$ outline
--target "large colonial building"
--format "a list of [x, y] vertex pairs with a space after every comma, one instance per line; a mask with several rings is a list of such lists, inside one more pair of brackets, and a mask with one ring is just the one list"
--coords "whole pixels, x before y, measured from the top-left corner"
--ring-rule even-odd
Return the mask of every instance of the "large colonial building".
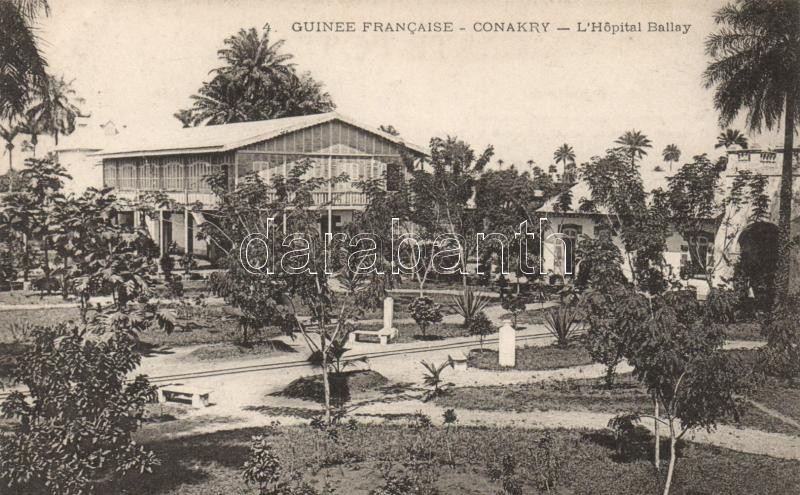
[[136, 199], [149, 192], [159, 191], [165, 193], [177, 206], [173, 209], [160, 211], [157, 219], [138, 219], [133, 211], [125, 215], [123, 222], [144, 222], [164, 253], [170, 243], [175, 242], [179, 251], [188, 251], [198, 255], [208, 255], [208, 248], [203, 241], [194, 238], [194, 226], [204, 221], [203, 212], [214, 209], [215, 198], [203, 177], [219, 171], [227, 174], [229, 187], [233, 187], [244, 176], [257, 172], [268, 183], [272, 177], [285, 174], [299, 161], [310, 159], [313, 164], [311, 176], [329, 178], [346, 173], [352, 180], [335, 184], [315, 193], [315, 203], [320, 206], [320, 228], [322, 232], [334, 231], [351, 220], [353, 212], [365, 206], [366, 196], [352, 185], [352, 181], [368, 178], [387, 177], [387, 185], [391, 189], [393, 180], [404, 180], [405, 169], [402, 165], [402, 156], [421, 158], [427, 155], [424, 149], [404, 142], [401, 138], [364, 125], [335, 112], [262, 121], [185, 128], [153, 136], [131, 136], [134, 141], [101, 150], [103, 185], [115, 188], [118, 197]]
[[[715, 286], [724, 283], [733, 276], [735, 263], [744, 255], [756, 261], [759, 269], [768, 270], [775, 265], [774, 243], [777, 238], [778, 209], [783, 149], [766, 150], [755, 148], [751, 149], [732, 149], [727, 152], [728, 164], [723, 177], [722, 190], [727, 192], [740, 169], [764, 175], [767, 179], [766, 193], [770, 200], [768, 219], [753, 223], [750, 205], [708, 221], [702, 230], [687, 240], [674, 230], [668, 235], [665, 259], [668, 268], [675, 274], [689, 275], [690, 282], [702, 291], [709, 285], [700, 279], [706, 277], [706, 266], [714, 267], [711, 283]], [[549, 220], [552, 230], [563, 234], [573, 240], [567, 244], [566, 260], [561, 242], [553, 240], [545, 243], [544, 258], [545, 268], [557, 274], [563, 274], [565, 263], [568, 271], [574, 274], [579, 260], [575, 258], [574, 247], [582, 236], [596, 237], [601, 230], [609, 228], [607, 215], [600, 213], [585, 213], [577, 210], [582, 200], [591, 198], [591, 192], [586, 181], [580, 181], [572, 187], [572, 208], [566, 213], [556, 208], [557, 198], [553, 198], [537, 211], [540, 216]], [[800, 188], [800, 149], [793, 149], [793, 160], [795, 171], [795, 197], [792, 215], [792, 236], [800, 235], [800, 206], [797, 192]], [[646, 192], [668, 185], [669, 171], [641, 170]], [[795, 251], [793, 271], [799, 275], [797, 255]]]

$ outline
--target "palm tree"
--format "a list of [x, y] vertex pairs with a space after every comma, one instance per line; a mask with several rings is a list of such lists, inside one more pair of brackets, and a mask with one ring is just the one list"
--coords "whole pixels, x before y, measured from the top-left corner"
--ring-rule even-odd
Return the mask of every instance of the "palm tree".
[[38, 136], [45, 132], [45, 128], [41, 120], [31, 111], [24, 112], [23, 120], [17, 126], [20, 133], [29, 135], [30, 139], [23, 143], [23, 151], [26, 151], [25, 146], [27, 144], [32, 152], [35, 159], [36, 155], [36, 148], [38, 144]]
[[194, 103], [192, 109], [195, 122], [203, 122], [207, 125], [214, 125], [247, 121], [251, 112], [251, 104], [245, 99], [242, 88], [234, 82], [223, 76], [217, 76], [208, 83], [204, 83], [196, 95], [190, 96]]
[[498, 162], [497, 160], [499, 170], [501, 170], [503, 169], [504, 161], [503, 159], [498, 159]]
[[14, 147], [14, 140], [20, 132], [20, 126], [13, 124], [0, 124], [0, 136], [5, 142], [5, 149], [8, 154], [9, 166], [8, 174], [9, 184], [9, 192], [12, 192], [13, 180], [13, 162], [12, 155]]
[[793, 172], [792, 168], [793, 140], [800, 116], [800, 50], [800, 3], [795, 0], [738, 0], [718, 10], [715, 15], [715, 22], [720, 28], [706, 39], [706, 51], [711, 61], [704, 73], [704, 81], [707, 88], [715, 87], [714, 103], [720, 114], [720, 123], [725, 127], [743, 110], [747, 111], [746, 124], [751, 131], [760, 131], [763, 126], [770, 130], [778, 127], [783, 119], [784, 139], [781, 185], [779, 195], [779, 229], [776, 274], [776, 289], [775, 308], [782, 309], [789, 291], [790, 265], [790, 232]]
[[43, 86], [46, 82], [46, 63], [37, 46], [37, 37], [32, 28], [32, 23], [40, 13], [49, 14], [49, 8], [45, 0], [0, 0], [0, 117], [9, 118], [22, 113], [31, 98], [33, 89]]
[[279, 51], [286, 40], [279, 40], [271, 44], [269, 38], [270, 28], [266, 25], [261, 36], [255, 28], [242, 29], [235, 35], [224, 40], [225, 47], [218, 51], [218, 57], [227, 64], [213, 71], [239, 83], [245, 90], [245, 96], [252, 98], [258, 96], [260, 88], [271, 86], [276, 78], [288, 77], [293, 76], [293, 64], [286, 63], [294, 57], [290, 54], [280, 54]]
[[573, 148], [566, 143], [565, 143], [555, 150], [553, 158], [556, 164], [562, 163], [565, 168], [565, 170], [568, 163], [575, 164], [575, 154]]
[[190, 109], [180, 109], [172, 115], [181, 122], [183, 128], [191, 127], [194, 123], [194, 112]]
[[562, 176], [562, 181], [566, 183], [574, 182], [575, 154], [573, 148], [566, 143], [563, 143], [554, 153], [553, 157], [556, 163], [563, 163], [564, 172]]
[[627, 131], [614, 142], [620, 145], [616, 149], [623, 151], [631, 157], [631, 165], [634, 166], [636, 157], [641, 158], [647, 154], [644, 148], [652, 148], [652, 144], [648, 137], [637, 130], [630, 130], [632, 131]]
[[681, 152], [676, 144], [670, 144], [666, 146], [662, 152], [662, 156], [664, 161], [669, 163], [669, 170], [672, 171], [672, 163], [680, 160]]
[[76, 104], [82, 104], [84, 99], [76, 97], [76, 93], [72, 86], [72, 81], [65, 80], [63, 76], [58, 77], [50, 76], [46, 87], [38, 97], [38, 101], [30, 110], [32, 118], [40, 122], [43, 130], [54, 137], [55, 142], [57, 146], [59, 135], [70, 135], [75, 129], [76, 118], [83, 116], [81, 110]]
[[734, 144], [739, 146], [743, 149], [748, 149], [748, 140], [739, 130], [727, 128], [724, 132], [721, 132], [717, 138], [717, 143], [715, 144], [715, 148], [719, 148], [723, 147], [727, 149]]

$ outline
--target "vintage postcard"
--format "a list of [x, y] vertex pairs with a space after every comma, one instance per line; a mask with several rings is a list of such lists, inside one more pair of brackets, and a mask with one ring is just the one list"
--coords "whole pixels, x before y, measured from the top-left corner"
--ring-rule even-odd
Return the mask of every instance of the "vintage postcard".
[[334, 0], [0, 0], [0, 494], [510, 495], [535, 494], [800, 494], [800, 147], [800, 0]]

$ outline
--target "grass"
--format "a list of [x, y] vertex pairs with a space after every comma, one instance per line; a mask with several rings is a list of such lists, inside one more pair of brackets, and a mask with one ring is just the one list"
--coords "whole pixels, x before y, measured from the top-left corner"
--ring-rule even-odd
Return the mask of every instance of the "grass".
[[224, 342], [201, 347], [192, 351], [189, 355], [200, 360], [219, 360], [237, 358], [242, 358], [260, 356], [273, 356], [297, 352], [292, 346], [280, 340], [275, 339], [271, 340], [260, 340], [249, 345], [244, 345], [233, 342]]
[[[517, 326], [531, 325], [536, 324], [543, 324], [544, 322], [543, 310], [538, 308], [534, 308], [523, 311], [517, 313]], [[513, 314], [511, 313], [506, 313], [501, 318], [501, 320], [509, 320], [514, 321]]]
[[446, 395], [436, 400], [440, 406], [458, 409], [497, 410], [505, 411], [529, 412], [555, 410], [568, 411], [588, 411], [604, 413], [616, 413], [648, 409], [651, 403], [649, 395], [629, 374], [618, 376], [616, 385], [611, 389], [606, 389], [602, 379], [582, 379], [550, 380], [541, 382], [499, 386], [477, 387], [460, 387], [453, 389]]
[[[556, 369], [591, 364], [592, 360], [590, 355], [582, 346], [574, 345], [567, 348], [560, 348], [553, 345], [547, 346], [526, 346], [516, 348], [516, 363], [515, 370], [531, 370], [529, 371]], [[469, 367], [491, 370], [501, 371], [510, 369], [499, 366], [497, 351], [488, 349], [471, 349], [467, 363]]]
[[[147, 447], [153, 449], [163, 463], [152, 474], [134, 475], [113, 486], [102, 487], [101, 493], [157, 494], [259, 493], [257, 489], [244, 483], [241, 473], [253, 435], [265, 434], [285, 470], [296, 471], [319, 489], [326, 478], [340, 494], [366, 495], [383, 484], [381, 473], [386, 461], [398, 470], [411, 456], [409, 445], [422, 446], [440, 472], [433, 484], [441, 493], [474, 495], [500, 492], [499, 483], [489, 480], [488, 469], [506, 454], [512, 454], [519, 464], [518, 472], [525, 494], [546, 493], [539, 485], [538, 469], [532, 464], [531, 452], [548, 431], [555, 439], [562, 468], [558, 482], [561, 493], [604, 495], [635, 495], [658, 492], [652, 468], [645, 458], [621, 461], [616, 458], [612, 435], [606, 432], [571, 430], [531, 430], [481, 427], [421, 428], [402, 425], [359, 426], [355, 429], [341, 428], [335, 437], [305, 426], [238, 429], [168, 440], [153, 440], [152, 435], [170, 424], [146, 424], [141, 436]], [[793, 494], [800, 490], [800, 462], [741, 453], [725, 449], [686, 443], [681, 450], [673, 486], [675, 494], [748, 493]], [[417, 470], [408, 469], [412, 476]]]
[[[343, 372], [339, 375], [329, 374], [332, 399], [336, 402], [343, 403], [349, 401], [352, 395], [378, 389], [387, 385], [388, 381], [382, 374], [369, 370], [351, 370]], [[298, 378], [290, 383], [282, 390], [273, 395], [324, 403], [324, 387], [321, 374]]]

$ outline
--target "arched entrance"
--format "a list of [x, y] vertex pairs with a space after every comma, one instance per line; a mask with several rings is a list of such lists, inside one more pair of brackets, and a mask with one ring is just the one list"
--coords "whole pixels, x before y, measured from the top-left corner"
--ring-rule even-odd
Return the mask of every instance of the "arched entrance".
[[746, 227], [742, 232], [739, 238], [740, 255], [734, 271], [735, 278], [744, 290], [752, 289], [757, 309], [768, 310], [772, 305], [775, 291], [774, 284], [774, 278], [777, 261], [778, 227], [774, 224], [766, 222], [756, 222]]

